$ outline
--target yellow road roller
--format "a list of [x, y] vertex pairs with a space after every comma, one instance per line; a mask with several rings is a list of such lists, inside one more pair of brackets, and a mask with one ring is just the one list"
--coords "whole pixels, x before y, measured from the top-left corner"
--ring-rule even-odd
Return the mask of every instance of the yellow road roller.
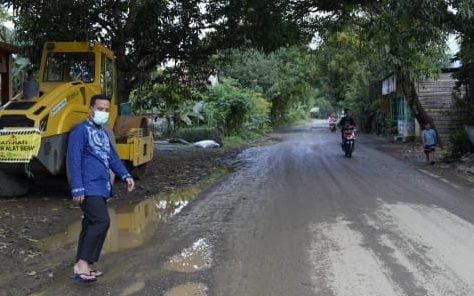
[[139, 178], [148, 163], [153, 158], [154, 140], [150, 131], [147, 118], [142, 116], [119, 115], [119, 104], [117, 95], [117, 74], [113, 52], [101, 44], [86, 42], [46, 42], [43, 48], [41, 62], [37, 81], [30, 76], [24, 83], [23, 90], [0, 108], [0, 196], [15, 196], [25, 194], [28, 189], [28, 178], [66, 174], [66, 157], [68, 133], [76, 124], [88, 117], [90, 98], [96, 94], [105, 94], [111, 98], [111, 109], [107, 127], [110, 138], [120, 156], [135, 177]]

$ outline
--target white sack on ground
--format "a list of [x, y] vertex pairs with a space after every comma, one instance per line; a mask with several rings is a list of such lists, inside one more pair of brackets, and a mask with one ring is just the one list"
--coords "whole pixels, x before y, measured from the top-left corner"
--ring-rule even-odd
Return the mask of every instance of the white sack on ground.
[[193, 145], [198, 147], [205, 148], [216, 148], [220, 147], [220, 144], [213, 140], [204, 140], [200, 141], [193, 143]]

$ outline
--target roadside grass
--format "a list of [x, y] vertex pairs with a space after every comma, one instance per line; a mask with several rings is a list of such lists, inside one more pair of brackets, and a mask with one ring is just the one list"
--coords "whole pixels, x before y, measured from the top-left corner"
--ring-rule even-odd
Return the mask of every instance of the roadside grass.
[[223, 147], [228, 149], [237, 148], [241, 147], [249, 143], [249, 141], [246, 141], [243, 137], [236, 135], [232, 136], [227, 136], [223, 137]]
[[223, 147], [227, 149], [239, 148], [261, 139], [269, 135], [271, 131], [262, 131], [258, 132], [252, 131], [247, 131], [234, 135], [224, 136], [222, 140], [223, 140]]

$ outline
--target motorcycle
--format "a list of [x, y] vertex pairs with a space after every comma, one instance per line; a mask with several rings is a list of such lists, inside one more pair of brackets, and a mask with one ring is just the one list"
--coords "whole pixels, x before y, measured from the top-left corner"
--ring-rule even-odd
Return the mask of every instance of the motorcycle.
[[332, 117], [331, 116], [328, 120], [329, 125], [329, 129], [331, 132], [335, 132], [336, 130], [336, 119]]
[[344, 152], [346, 157], [352, 157], [352, 154], [354, 150], [355, 140], [355, 126], [351, 125], [347, 125], [343, 127], [343, 141], [342, 148]]

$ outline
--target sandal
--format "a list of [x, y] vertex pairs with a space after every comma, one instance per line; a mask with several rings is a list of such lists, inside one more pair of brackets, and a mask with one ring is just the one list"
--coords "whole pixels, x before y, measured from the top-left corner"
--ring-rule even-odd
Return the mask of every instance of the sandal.
[[104, 273], [102, 271], [91, 269], [90, 272], [91, 275], [96, 277], [100, 277], [104, 275]]
[[89, 274], [85, 273], [74, 273], [74, 275], [70, 278], [73, 279], [75, 281], [83, 283], [87, 283], [96, 281], [97, 280], [96, 276], [95, 276], [90, 273]]

